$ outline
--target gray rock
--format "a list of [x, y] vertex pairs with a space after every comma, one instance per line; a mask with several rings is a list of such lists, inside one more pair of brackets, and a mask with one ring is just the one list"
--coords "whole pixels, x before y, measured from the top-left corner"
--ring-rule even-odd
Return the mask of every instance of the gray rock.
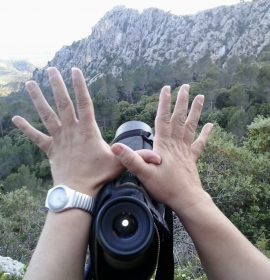
[[24, 264], [18, 261], [14, 260], [9, 257], [6, 257], [0, 256], [0, 271], [2, 271], [12, 276], [18, 276], [16, 277], [22, 276], [24, 272], [25, 266]]
[[[62, 48], [48, 65], [58, 67], [61, 71], [66, 82], [70, 83], [70, 67], [77, 66], [84, 71], [88, 85], [93, 81], [92, 77], [109, 73], [116, 77], [121, 77], [123, 66], [129, 66], [135, 68], [146, 64], [154, 67], [158, 63], [166, 61], [173, 62], [182, 57], [186, 57], [190, 65], [209, 53], [213, 61], [222, 58], [226, 63], [226, 59], [234, 55], [257, 55], [270, 41], [270, 0], [260, 0], [259, 1], [245, 2], [230, 6], [223, 6], [187, 16], [178, 16], [155, 8], [147, 9], [140, 13], [135, 10], [122, 7], [117, 7], [107, 13], [94, 27], [89, 37]], [[44, 86], [47, 86], [44, 71], [40, 70], [35, 73], [34, 78]]]

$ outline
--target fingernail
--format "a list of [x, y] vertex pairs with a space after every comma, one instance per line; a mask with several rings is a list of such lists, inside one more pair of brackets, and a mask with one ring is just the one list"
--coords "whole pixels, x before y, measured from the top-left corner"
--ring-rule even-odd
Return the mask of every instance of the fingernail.
[[204, 101], [204, 95], [198, 95], [197, 98], [197, 102], [201, 105], [203, 105]]
[[188, 84], [183, 84], [180, 89], [182, 88], [183, 89], [188, 93], [190, 88], [190, 85]]
[[150, 161], [157, 164], [161, 164], [161, 157], [159, 156], [155, 156], [157, 157], [152, 157], [151, 156]]
[[119, 156], [122, 152], [124, 150], [123, 146], [119, 145], [113, 145], [111, 149], [112, 149], [113, 153], [117, 156]]
[[30, 92], [34, 90], [35, 86], [35, 82], [33, 81], [27, 81], [25, 84], [25, 86], [28, 92]]
[[13, 121], [11, 122], [15, 122], [16, 120], [17, 116], [13, 116], [11, 120]]
[[163, 88], [165, 94], [170, 95], [171, 89], [172, 88], [168, 85], [165, 85]]
[[20, 124], [19, 117], [17, 116], [13, 116], [11, 120], [12, 120], [12, 121], [17, 127], [21, 125]]
[[208, 131], [211, 131], [214, 125], [213, 123], [208, 123]]
[[72, 78], [75, 79], [79, 77], [80, 71], [77, 67], [72, 67], [71, 72], [72, 70]]
[[49, 78], [51, 78], [56, 75], [57, 75], [57, 69], [54, 67], [49, 67], [48, 66], [47, 71]]

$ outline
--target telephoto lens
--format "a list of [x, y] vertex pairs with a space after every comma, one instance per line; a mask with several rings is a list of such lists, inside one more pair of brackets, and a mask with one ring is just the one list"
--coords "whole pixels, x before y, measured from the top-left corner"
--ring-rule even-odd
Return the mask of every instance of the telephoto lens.
[[[120, 280], [128, 279], [131, 280], [146, 280], [150, 279], [158, 265], [160, 250], [161, 246], [160, 242], [164, 239], [163, 232], [169, 231], [164, 219], [165, 207], [152, 199], [146, 191], [144, 187], [138, 179], [130, 172], [126, 170], [120, 177], [104, 186], [98, 194], [94, 211], [92, 225], [90, 233], [90, 276], [86, 279], [105, 280], [115, 279]], [[118, 129], [115, 136], [114, 143], [122, 143], [134, 150], [145, 149], [152, 149], [153, 145], [153, 136], [151, 128], [145, 123], [137, 121], [132, 121], [123, 124]]]
[[113, 224], [113, 231], [116, 235], [117, 236], [121, 238], [127, 238], [133, 236], [135, 236], [134, 235], [138, 228], [138, 223], [136, 218], [129, 212], [121, 211], [121, 213], [114, 219]]
[[142, 202], [134, 197], [123, 196], [111, 200], [104, 204], [97, 217], [98, 222], [97, 224], [98, 240], [100, 245], [106, 253], [109, 264], [115, 268], [124, 270], [129, 269], [135, 265], [139, 265], [143, 258], [139, 257], [146, 251], [153, 239], [154, 229], [153, 219], [150, 211]]

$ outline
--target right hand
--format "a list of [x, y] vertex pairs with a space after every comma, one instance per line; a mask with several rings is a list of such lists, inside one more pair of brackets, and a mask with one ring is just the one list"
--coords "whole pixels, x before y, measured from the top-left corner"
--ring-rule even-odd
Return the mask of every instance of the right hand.
[[197, 169], [196, 162], [203, 151], [213, 126], [211, 123], [206, 124], [203, 128], [198, 138], [194, 142], [195, 133], [203, 106], [204, 96], [200, 95], [196, 96], [187, 117], [189, 86], [183, 84], [179, 91], [175, 107], [173, 114], [171, 114], [171, 102], [170, 87], [166, 86], [162, 88], [160, 96], [158, 109], [155, 121], [155, 137], [153, 151], [161, 156], [162, 161], [160, 165], [145, 162], [142, 157], [128, 147], [121, 143], [114, 144], [111, 148], [117, 159], [131, 172], [135, 174], [144, 185], [153, 198], [167, 205], [174, 210], [177, 208], [180, 212], [195, 205], [207, 197], [209, 197], [202, 187]]
[[[55, 112], [47, 102], [36, 82], [32, 81], [27, 82], [26, 88], [41, 119], [48, 131], [49, 135], [43, 133], [35, 128], [22, 117], [16, 116], [12, 119], [15, 125], [44, 152], [45, 152], [49, 159], [54, 185], [65, 184], [83, 193], [93, 196], [95, 196], [104, 184], [116, 178], [121, 174], [124, 168], [114, 156], [109, 146], [103, 139], [95, 119], [93, 104], [86, 85], [82, 72], [77, 68], [72, 68], [72, 79], [74, 91], [77, 103], [77, 114], [62, 77], [59, 71], [53, 67], [48, 68], [49, 81], [51, 85], [58, 113]], [[146, 162], [159, 163], [161, 159], [149, 150], [141, 150], [139, 152]]]

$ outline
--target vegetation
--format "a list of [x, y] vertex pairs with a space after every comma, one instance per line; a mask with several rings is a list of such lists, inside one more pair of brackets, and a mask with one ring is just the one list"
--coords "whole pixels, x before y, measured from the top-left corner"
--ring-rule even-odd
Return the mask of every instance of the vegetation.
[[[231, 57], [225, 64], [213, 63], [207, 56], [190, 67], [183, 57], [173, 64], [156, 65], [154, 70], [147, 66], [139, 68], [125, 69], [121, 78], [116, 78], [109, 74], [102, 76], [91, 85], [91, 89], [98, 122], [107, 141], [111, 141], [118, 126], [127, 120], [141, 120], [153, 127], [158, 101], [158, 92], [162, 85], [169, 84], [173, 87], [173, 102], [175, 102], [177, 91], [180, 84], [191, 83], [191, 96], [205, 94], [205, 106], [201, 119], [200, 126], [207, 122], [215, 122], [215, 128], [206, 150], [198, 165], [203, 184], [220, 208], [245, 235], [254, 244], [268, 256], [270, 256], [270, 232], [269, 228], [270, 210], [270, 103], [270, 64], [269, 47], [266, 47], [257, 58]], [[43, 154], [14, 128], [10, 120], [13, 115], [18, 114], [23, 115], [39, 129], [43, 129], [25, 92], [17, 92], [5, 97], [0, 97], [0, 238], [0, 255], [7, 255], [27, 264], [35, 245], [44, 221], [45, 214], [42, 210], [44, 196], [51, 183], [49, 165]], [[191, 258], [180, 255], [180, 251], [175, 250], [176, 259], [181, 268], [177, 267], [175, 279], [206, 279], [196, 256]], [[52, 102], [51, 92], [44, 88], [45, 96]]]
[[0, 280], [21, 280], [24, 278], [22, 277], [18, 277], [9, 275], [8, 273], [2, 272], [0, 270]]

